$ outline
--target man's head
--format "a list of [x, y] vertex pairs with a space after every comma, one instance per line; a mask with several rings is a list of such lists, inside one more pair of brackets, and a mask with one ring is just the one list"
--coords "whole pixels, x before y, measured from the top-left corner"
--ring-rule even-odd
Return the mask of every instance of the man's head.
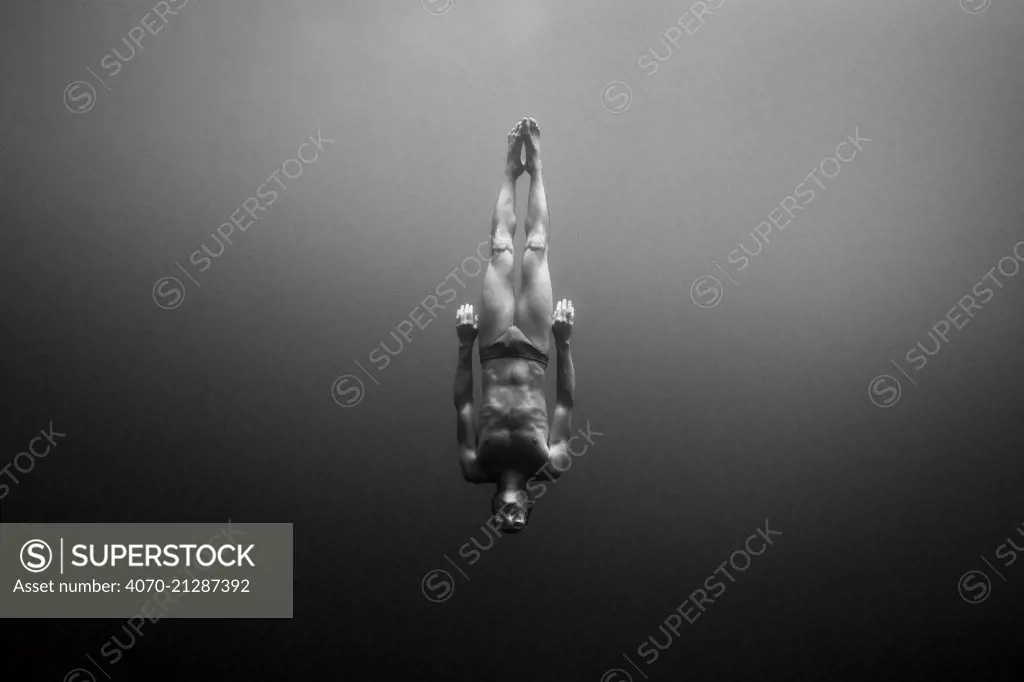
[[492, 499], [492, 511], [495, 516], [498, 525], [497, 530], [509, 533], [515, 533], [524, 529], [528, 523], [530, 512], [530, 503], [527, 495], [523, 490], [513, 489], [504, 489], [497, 492]]

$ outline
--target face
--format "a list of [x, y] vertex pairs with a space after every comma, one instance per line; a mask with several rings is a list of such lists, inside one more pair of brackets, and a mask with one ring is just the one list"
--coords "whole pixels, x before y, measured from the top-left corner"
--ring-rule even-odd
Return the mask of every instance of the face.
[[509, 533], [515, 533], [524, 529], [528, 523], [530, 513], [530, 509], [525, 493], [506, 493], [497, 495], [492, 498], [492, 511], [499, 520], [499, 530]]

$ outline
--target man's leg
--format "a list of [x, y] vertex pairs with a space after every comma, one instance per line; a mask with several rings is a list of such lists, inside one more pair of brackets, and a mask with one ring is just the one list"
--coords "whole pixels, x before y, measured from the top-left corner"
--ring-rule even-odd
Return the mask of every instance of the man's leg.
[[542, 175], [540, 152], [540, 131], [536, 121], [531, 118], [520, 122], [526, 154], [525, 168], [531, 177], [527, 217], [525, 221], [526, 243], [522, 267], [522, 282], [516, 313], [517, 324], [531, 341], [545, 353], [549, 348], [549, 334], [553, 312], [553, 295], [548, 261], [550, 222]]
[[478, 324], [478, 342], [480, 349], [490, 345], [513, 323], [515, 311], [515, 296], [513, 279], [514, 267], [514, 253], [512, 241], [516, 230], [515, 202], [516, 198], [516, 181], [524, 169], [520, 160], [523, 141], [518, 122], [508, 135], [508, 155], [506, 161], [505, 177], [499, 193], [491, 226], [491, 255], [484, 277]]

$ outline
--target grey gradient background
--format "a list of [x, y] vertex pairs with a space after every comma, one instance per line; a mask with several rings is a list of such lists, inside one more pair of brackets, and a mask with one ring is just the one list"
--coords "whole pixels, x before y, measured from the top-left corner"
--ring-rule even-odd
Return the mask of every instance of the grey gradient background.
[[[115, 680], [321, 679], [596, 680], [629, 653], [767, 517], [785, 535], [645, 672], [653, 679], [1014, 679], [1021, 668], [1024, 562], [1020, 557], [982, 605], [962, 601], [955, 584], [1022, 524], [1024, 272], [1015, 278], [930, 362], [891, 410], [873, 407], [865, 390], [1024, 236], [1024, 2], [1000, 0], [973, 16], [952, 0], [730, 0], [649, 79], [625, 114], [604, 111], [598, 93], [653, 47], [691, 2], [550, 1], [459, 2], [443, 16], [431, 16], [419, 2], [192, 0], [101, 90], [91, 112], [70, 114], [60, 96], [68, 82], [85, 78], [155, 3], [43, 0], [0, 8], [4, 79], [0, 157], [1, 466], [51, 421], [68, 437], [1, 502], [5, 521], [291, 522], [295, 524], [295, 619], [288, 622], [159, 622], [106, 671]], [[425, 600], [419, 580], [481, 531], [491, 490], [464, 484], [458, 472], [451, 393], [456, 307], [479, 300], [479, 277], [370, 384], [362, 404], [346, 411], [329, 398], [333, 379], [352, 371], [485, 237], [501, 175], [506, 131], [524, 114], [541, 122], [552, 226], [554, 294], [576, 302], [577, 424], [606, 433], [538, 505], [528, 531], [487, 551], [443, 605]], [[713, 269], [856, 126], [873, 141], [756, 260], [718, 308], [701, 310], [689, 298], [690, 282]], [[176, 311], [154, 306], [152, 284], [176, 269], [317, 128], [336, 141], [199, 280]], [[61, 680], [122, 626], [109, 622], [17, 622], [2, 661], [4, 679]]]

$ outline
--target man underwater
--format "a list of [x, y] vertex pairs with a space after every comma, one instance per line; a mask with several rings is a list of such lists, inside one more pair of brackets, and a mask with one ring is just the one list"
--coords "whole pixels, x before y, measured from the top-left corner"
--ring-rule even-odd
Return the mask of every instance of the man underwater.
[[[569, 345], [574, 322], [573, 303], [564, 299], [554, 306], [548, 256], [550, 237], [550, 222], [542, 175], [539, 126], [533, 118], [524, 118], [509, 132], [505, 176], [498, 196], [491, 227], [491, 255], [484, 277], [479, 317], [475, 316], [472, 305], [461, 306], [456, 314], [459, 358], [454, 385], [454, 403], [458, 414], [457, 431], [463, 477], [473, 483], [497, 483], [497, 491], [492, 500], [492, 510], [505, 532], [520, 532], [528, 522], [530, 506], [524, 489], [527, 481], [542, 469], [553, 479], [569, 468], [568, 441], [570, 437], [575, 381]], [[531, 177], [525, 226], [526, 236], [518, 300], [515, 294], [513, 239], [517, 224], [515, 212], [516, 181], [525, 170]], [[550, 345], [549, 328], [554, 339], [557, 364], [555, 404], [549, 427], [544, 385]], [[472, 348], [478, 333], [482, 381], [482, 400], [478, 413], [474, 415], [473, 395]]]

